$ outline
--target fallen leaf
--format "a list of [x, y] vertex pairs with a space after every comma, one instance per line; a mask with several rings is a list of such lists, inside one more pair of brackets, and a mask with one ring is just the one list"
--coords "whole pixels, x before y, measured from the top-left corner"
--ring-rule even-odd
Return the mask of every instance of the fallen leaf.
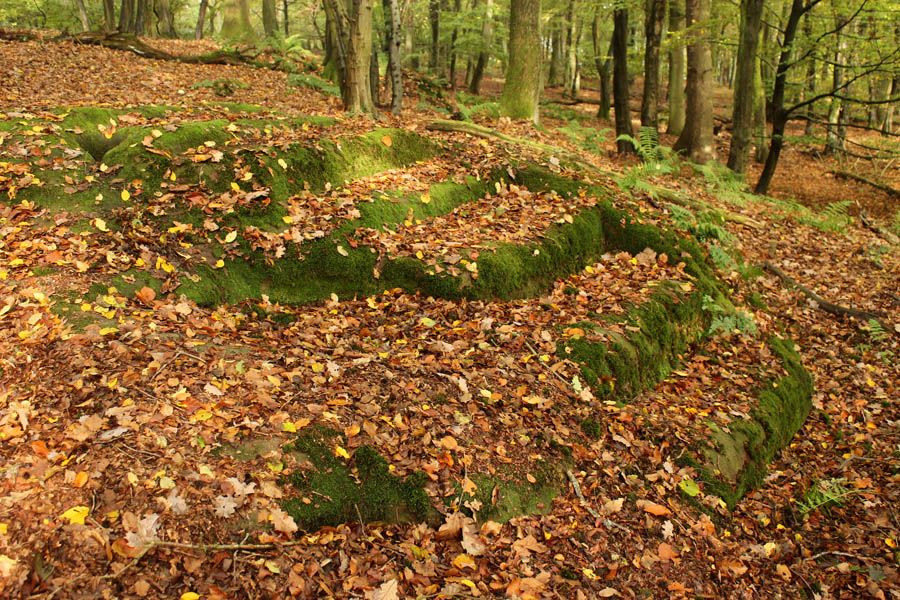
[[664, 506], [653, 502], [641, 499], [637, 501], [636, 505], [647, 513], [657, 516], [664, 516], [670, 514], [670, 510]]

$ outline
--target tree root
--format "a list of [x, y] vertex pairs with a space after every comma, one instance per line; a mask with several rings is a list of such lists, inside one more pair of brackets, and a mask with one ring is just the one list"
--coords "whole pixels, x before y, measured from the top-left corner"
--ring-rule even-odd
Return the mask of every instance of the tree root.
[[862, 310], [835, 304], [826, 300], [810, 289], [804, 286], [768, 261], [762, 267], [777, 276], [786, 284], [800, 291], [809, 299], [815, 302], [819, 308], [833, 315], [843, 317], [851, 317], [867, 321], [874, 320], [887, 332], [896, 335], [900, 332], [897, 327], [883, 319], [882, 315]]
[[893, 245], [900, 245], [900, 237], [878, 225], [869, 219], [863, 210], [861, 206], [859, 208], [859, 217], [864, 226], [881, 237], [886, 241]]
[[851, 172], [839, 170], [832, 170], [827, 172], [841, 178], [850, 179], [870, 186], [885, 192], [894, 197], [900, 198], [900, 190], [856, 174]]

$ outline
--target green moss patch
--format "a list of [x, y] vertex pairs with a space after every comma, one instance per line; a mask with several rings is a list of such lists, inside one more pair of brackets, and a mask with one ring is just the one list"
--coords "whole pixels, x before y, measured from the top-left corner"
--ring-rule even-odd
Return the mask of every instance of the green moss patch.
[[344, 442], [336, 431], [323, 428], [317, 428], [297, 437], [295, 441], [285, 446], [283, 451], [293, 453], [306, 468], [282, 480], [293, 491], [293, 496], [283, 502], [283, 507], [302, 528], [312, 530], [325, 526], [332, 526], [351, 521], [416, 522], [433, 519], [436, 514], [423, 487], [427, 476], [423, 473], [416, 473], [404, 479], [391, 474], [388, 462], [368, 445], [357, 449], [349, 461], [335, 455], [335, 447]]
[[696, 467], [708, 491], [720, 497], [732, 508], [744, 494], [758, 486], [765, 476], [767, 466], [778, 452], [786, 446], [803, 425], [810, 411], [813, 388], [812, 378], [803, 366], [791, 340], [771, 338], [768, 343], [774, 354], [779, 357], [788, 374], [764, 384], [757, 395], [757, 405], [751, 412], [749, 419], [730, 423], [728, 432], [718, 428], [710, 430], [708, 442], [697, 449], [693, 456], [685, 461]]

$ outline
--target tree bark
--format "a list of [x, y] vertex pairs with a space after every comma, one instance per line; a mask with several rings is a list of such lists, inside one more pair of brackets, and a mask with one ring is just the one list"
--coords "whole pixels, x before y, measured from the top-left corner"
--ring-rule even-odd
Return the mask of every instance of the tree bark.
[[84, 0], [74, 0], [75, 3], [78, 10], [80, 20], [82, 27], [82, 31], [86, 32], [90, 31], [91, 27], [86, 8], [85, 7]]
[[248, 0], [225, 0], [222, 7], [223, 15], [223, 21], [220, 33], [222, 37], [227, 40], [245, 43], [252, 43], [256, 41], [256, 35], [251, 26], [248, 2]]
[[[840, 121], [843, 110], [843, 103], [841, 99], [832, 96], [830, 103], [826, 137], [825, 154], [836, 154], [844, 151], [844, 141], [840, 133]], [[846, 43], [843, 38], [840, 28], [843, 24], [842, 17], [835, 15], [835, 26], [837, 30], [837, 49], [834, 56], [833, 75], [833, 90], [839, 90], [843, 84], [843, 70], [840, 65], [844, 63]]]
[[[616, 136], [634, 136], [629, 105], [629, 81], [627, 60], [628, 44], [628, 13], [627, 9], [614, 10], [614, 28], [612, 41], [613, 61], [613, 99], [615, 118]], [[617, 139], [617, 148], [619, 153], [635, 152], [635, 146], [629, 141]]]
[[288, 0], [283, 0], [282, 5], [283, 21], [283, 25], [284, 33], [285, 37], [289, 36], [289, 13]]
[[158, 33], [163, 37], [170, 38], [177, 38], [177, 34], [174, 23], [174, 15], [171, 9], [169, 0], [155, 0], [154, 8], [156, 12]]
[[372, 97], [370, 79], [370, 63], [372, 51], [372, 41], [373, 11], [372, 0], [351, 0], [352, 11], [350, 17], [347, 50], [346, 73], [346, 96], [344, 100], [345, 110], [354, 113], [362, 112], [371, 114], [375, 112], [374, 102]]
[[116, 29], [115, 0], [103, 0], [105, 31], [115, 31]]
[[[673, 44], [669, 52], [669, 69], [668, 92], [669, 105], [667, 129], [667, 133], [674, 135], [679, 135], [683, 129], [685, 120], [685, 48], [680, 44]], [[669, 30], [674, 34], [683, 31], [685, 23], [684, 6], [682, 0], [669, 0]]]
[[437, 72], [439, 64], [440, 38], [440, 0], [429, 0], [429, 18], [431, 38], [431, 42], [429, 60], [429, 67], [433, 74]]
[[262, 16], [264, 31], [266, 37], [271, 37], [278, 31], [275, 0], [262, 0]]
[[456, 76], [457, 54], [458, 27], [456, 23], [458, 18], [461, 14], [462, 10], [461, 0], [454, 0], [454, 9], [456, 18], [454, 20], [454, 24], [451, 37], [450, 50], [450, 56], [448, 76], [451, 88], [452, 89], [456, 89]]
[[576, 0], [569, 0], [568, 8], [566, 18], [566, 31], [565, 29], [566, 43], [563, 94], [572, 98], [577, 95], [576, 84], [577, 56], [576, 22], [577, 18], [576, 13]]
[[665, 12], [665, 0], [646, 0], [645, 23], [644, 83], [641, 107], [641, 127], [650, 127], [658, 131], [659, 78], [660, 58], [660, 49]]
[[120, 33], [134, 33], [135, 0], [122, 0], [120, 8], [118, 27], [117, 28]]
[[199, 7], [198, 14], [198, 18], [197, 23], [194, 34], [194, 39], [199, 40], [203, 38], [204, 21], [205, 21], [208, 5], [209, 0], [201, 0]]
[[562, 84], [564, 76], [564, 42], [563, 29], [558, 18], [554, 18], [551, 23], [551, 34], [550, 38], [551, 44], [551, 52], [548, 79], [548, 85], [552, 87], [557, 86]]
[[389, 12], [390, 28], [389, 51], [389, 68], [391, 76], [392, 97], [391, 106], [391, 112], [396, 115], [402, 111], [403, 88], [402, 81], [402, 73], [400, 53], [401, 42], [400, 13], [398, 0], [389, 0], [390, 9]]
[[[773, 125], [769, 150], [763, 170], [754, 190], [756, 194], [765, 195], [772, 180], [784, 143], [783, 138], [789, 114], [785, 107], [785, 93], [787, 82], [787, 73], [791, 65], [792, 48], [801, 17], [821, 0], [792, 0], [791, 9], [784, 31], [781, 51], [775, 76], [772, 98]], [[804, 5], [804, 1], [809, 1], [809, 5]]]
[[535, 123], [539, 123], [539, 100], [541, 85], [540, 0], [511, 0], [509, 44], [509, 59], [506, 74], [506, 79], [500, 101], [500, 111], [502, 115], [517, 119], [530, 119]]
[[702, 164], [714, 159], [716, 155], [715, 150], [713, 127], [712, 86], [712, 66], [710, 46], [705, 29], [710, 18], [710, 0], [686, 0], [686, 26], [694, 29], [687, 50], [686, 116], [684, 129], [672, 149], [683, 151], [693, 161]]
[[740, 32], [733, 100], [732, 123], [732, 138], [727, 165], [734, 173], [743, 174], [746, 170], [747, 160], [750, 146], [753, 123], [752, 109], [755, 96], [754, 91], [756, 61], [764, 0], [741, 0], [741, 15]]
[[493, 36], [493, 0], [486, 0], [486, 10], [482, 30], [482, 46], [480, 50], [472, 72], [471, 80], [469, 84], [469, 92], [479, 96], [484, 73], [489, 59]]
[[610, 70], [612, 49], [611, 42], [605, 54], [600, 51], [603, 46], [600, 34], [600, 27], [601, 11], [598, 6], [592, 25], [592, 40], [596, 66], [600, 80], [600, 103], [598, 107], [597, 118], [605, 120], [609, 118], [611, 89], [610, 91], [611, 75]]
[[766, 104], [766, 95], [762, 77], [762, 67], [761, 69], [762, 57], [758, 51], [755, 63], [754, 76], [754, 96], [753, 107], [754, 137], [755, 149], [754, 158], [755, 162], [760, 164], [765, 163], [768, 153], [767, 137]]

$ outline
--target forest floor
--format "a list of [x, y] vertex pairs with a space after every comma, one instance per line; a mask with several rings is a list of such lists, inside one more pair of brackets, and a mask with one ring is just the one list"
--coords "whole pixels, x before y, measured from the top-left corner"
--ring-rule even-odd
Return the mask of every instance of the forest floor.
[[[719, 265], [718, 275], [754, 319], [756, 333], [725, 331], [682, 353], [681, 364], [660, 383], [623, 403], [595, 397], [580, 378], [578, 365], [556, 354], [570, 340], [592, 335], [580, 326], [594, 312], [616, 316], [647, 300], [661, 279], [692, 287], [678, 256], [618, 251], [546, 285], [536, 297], [498, 301], [438, 299], [397, 289], [291, 307], [262, 297], [208, 307], [176, 294], [172, 278], [155, 290], [137, 283], [130, 295], [109, 286], [147, 268], [164, 278], [205, 257], [193, 253], [185, 230], [229, 246], [236, 239], [216, 210], [260, 199], [251, 168], [231, 163], [230, 187], [217, 195], [176, 178], [174, 167], [153, 190], [115, 176], [117, 169], [61, 142], [61, 108], [92, 105], [124, 110], [97, 130], [111, 140], [116, 127], [145, 127], [156, 132], [140, 141], [152, 159], [155, 139], [195, 122], [219, 118], [256, 151], [347, 139], [384, 126], [429, 136], [451, 151], [285, 198], [283, 218], [295, 234], [342, 231], [341, 257], [363, 246], [472, 277], [492, 243], [538, 244], [549, 226], [568, 223], [595, 200], [589, 193], [567, 199], [499, 181], [467, 210], [403, 219], [395, 228], [343, 230], [373, 194], [415, 195], [422, 211], [439, 202], [435, 186], [515, 169], [525, 161], [597, 184], [618, 208], [649, 223], [690, 233], [678, 210], [636, 186], [629, 191], [606, 175], [576, 173], [550, 150], [426, 129], [444, 108], [422, 88], [400, 116], [345, 117], [335, 96], [288, 84], [284, 73], [257, 68], [149, 61], [126, 52], [34, 40], [0, 45], [0, 278], [0, 596], [30, 598], [605, 598], [900, 598], [900, 328], [900, 250], [857, 219], [860, 210], [887, 228], [900, 203], [883, 192], [828, 174], [839, 167], [898, 187], [900, 170], [886, 163], [838, 163], [791, 145], [783, 156], [768, 199], [743, 194], [719, 171], [698, 171], [680, 162], [677, 172], [651, 176], [653, 185], [680, 192], [729, 218], [719, 224], [742, 262]], [[752, 393], [770, 376], [783, 375], [765, 336], [792, 338], [815, 384], [809, 416], [791, 442], [773, 458], [764, 479], [729, 510], [681, 457], [694, 437], [752, 413]], [[361, 480], [363, 448], [371, 446], [390, 463], [380, 477], [394, 493], [423, 471], [428, 519], [364, 518], [360, 507], [319, 529], [304, 528], [281, 507], [292, 491], [279, 484], [291, 475], [306, 476], [314, 459], [282, 446], [304, 431], [336, 431], [324, 468]], [[540, 130], [473, 110], [472, 119], [486, 127], [576, 153], [598, 168], [627, 176], [636, 160], [616, 157], [609, 122], [592, 119], [593, 106], [547, 107]], [[885, 326], [832, 314], [761, 267], [769, 263], [831, 302], [880, 315]], [[200, 228], [181, 223], [155, 230], [152, 218], [198, 202], [209, 217]], [[228, 144], [209, 142], [166, 157], [173, 163], [213, 163]], [[255, 228], [254, 250], [281, 257], [283, 241]], [[114, 190], [142, 211], [101, 205], [100, 182]], [[296, 501], [314, 509], [331, 504], [330, 492], [308, 488]], [[42, 205], [41, 195], [92, 199], [85, 205]], [[208, 52], [210, 43], [167, 42], [167, 51]], [[504, 514], [502, 493], [532, 499]], [[334, 119], [296, 127], [276, 124], [312, 116]], [[564, 475], [542, 473], [541, 463], [565, 463]], [[519, 479], [511, 488], [491, 483], [498, 472]], [[41, 182], [37, 169], [60, 173], [58, 182]], [[163, 113], [141, 113], [141, 106], [172, 107]], [[245, 125], [251, 119], [269, 119], [276, 127]], [[227, 98], [210, 82], [228, 79]], [[727, 133], [718, 137], [721, 158], [727, 151]], [[378, 137], [390, 149], [398, 134]], [[63, 296], [74, 310], [55, 309]], [[471, 247], [467, 262], [454, 252]]]

